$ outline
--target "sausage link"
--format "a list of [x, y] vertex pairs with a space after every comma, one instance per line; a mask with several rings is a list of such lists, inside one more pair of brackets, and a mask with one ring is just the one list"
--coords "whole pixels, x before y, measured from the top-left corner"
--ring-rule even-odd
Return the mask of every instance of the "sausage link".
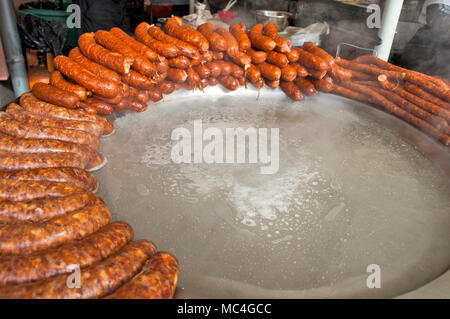
[[146, 262], [141, 272], [132, 279], [132, 280], [121, 287], [112, 294], [106, 297], [106, 299], [171, 299], [174, 295], [178, 279], [178, 269], [179, 271], [178, 261], [171, 254], [163, 252], [158, 252]]
[[212, 51], [209, 51], [205, 52], [201, 54], [200, 63], [203, 64], [213, 61], [213, 55]]
[[281, 77], [281, 69], [274, 65], [264, 62], [260, 64], [256, 67], [260, 70], [262, 76], [271, 81], [276, 81], [280, 79]]
[[153, 25], [148, 28], [148, 32], [150, 36], [159, 41], [170, 44], [174, 45], [178, 50], [181, 55], [186, 56], [192, 58], [198, 54], [198, 50], [193, 46], [187, 43], [169, 35], [165, 33], [158, 27]]
[[199, 75], [193, 68], [189, 68], [187, 71], [187, 82], [191, 85], [195, 87], [199, 85], [200, 83], [200, 79], [201, 79]]
[[161, 91], [158, 87], [154, 87], [148, 90], [150, 99], [153, 102], [157, 102], [163, 99], [163, 96]]
[[198, 88], [203, 92], [206, 87], [209, 86], [209, 82], [208, 78], [201, 78], [199, 83]]
[[331, 83], [324, 78], [319, 80], [318, 79], [310, 78], [309, 80], [313, 83], [316, 89], [321, 92], [327, 93], [332, 92], [334, 88], [334, 84], [332, 83]]
[[154, 77], [153, 80], [155, 83], [155, 85], [157, 85], [163, 81], [167, 78], [167, 72], [163, 72], [165, 73], [161, 73]]
[[310, 77], [314, 78], [315, 79], [320, 80], [324, 78], [327, 74], [327, 71], [321, 71], [313, 69], [309, 69], [308, 67], [307, 71]]
[[114, 127], [112, 123], [108, 120], [100, 116], [89, 114], [85, 112], [77, 110], [70, 110], [65, 108], [59, 107], [53, 105], [39, 100], [35, 98], [32, 94], [28, 93], [24, 93], [20, 98], [20, 104], [25, 110], [29, 112], [43, 117], [47, 117], [53, 119], [57, 119], [79, 121], [86, 121], [90, 122], [99, 123], [103, 126], [103, 134], [110, 134], [114, 131]]
[[85, 121], [76, 121], [53, 118], [48, 118], [44, 117], [28, 112], [23, 108], [17, 104], [11, 103], [7, 108], [6, 112], [18, 121], [27, 124], [32, 124], [36, 126], [43, 126], [50, 127], [71, 129], [83, 131], [94, 135], [98, 137], [102, 136], [103, 130], [103, 125], [99, 123], [95, 122]]
[[224, 55], [223, 52], [219, 52], [213, 51], [213, 61], [219, 60], [223, 60], [224, 59]]
[[447, 110], [437, 105], [427, 101], [395, 85], [389, 81], [385, 75], [381, 75], [377, 78], [381, 86], [386, 89], [395, 92], [403, 98], [411, 102], [430, 113], [434, 114], [443, 118], [448, 122], [450, 122], [450, 111]]
[[50, 78], [50, 84], [58, 88], [67, 92], [69, 92], [77, 96], [80, 101], [83, 101], [87, 99], [88, 95], [88, 94], [87, 90], [83, 87], [79, 85], [71, 83], [65, 80], [61, 73], [58, 71], [53, 71]]
[[83, 131], [51, 127], [37, 127], [33, 125], [22, 123], [16, 120], [10, 115], [4, 112], [0, 114], [0, 132], [11, 136], [35, 139], [53, 139], [63, 141], [72, 142], [88, 146], [96, 150], [99, 148], [99, 140], [97, 136]]
[[289, 64], [289, 61], [286, 55], [285, 54], [273, 51], [271, 51], [267, 56], [266, 62], [271, 64], [275, 65], [280, 68], [283, 68]]
[[[162, 81], [158, 86], [159, 90], [160, 88], [161, 93], [168, 95], [174, 92], [175, 90], [175, 86], [173, 82], [169, 81]], [[209, 69], [208, 70], [209, 72]]]
[[233, 63], [229, 61], [217, 61], [217, 62], [220, 67], [221, 73], [219, 73], [223, 76], [227, 76], [231, 74], [232, 73]]
[[404, 85], [405, 85], [405, 89], [411, 93], [429, 102], [439, 106], [446, 109], [450, 111], [450, 103], [446, 102], [443, 100], [431, 94], [424, 90], [423, 90], [418, 86], [414, 84], [409, 82], [405, 82]]
[[245, 51], [251, 48], [251, 42], [246, 32], [246, 27], [244, 24], [240, 23], [234, 23], [230, 26], [229, 30], [232, 35], [236, 38], [240, 50]]
[[271, 38], [275, 41], [276, 45], [275, 50], [282, 53], [289, 52], [291, 47], [291, 43], [290, 40], [285, 39], [279, 36], [278, 32], [278, 28], [276, 24], [272, 22], [268, 22], [265, 26], [263, 30], [264, 34], [265, 35]]
[[56, 247], [65, 243], [82, 238], [93, 233], [110, 222], [111, 215], [108, 209], [103, 205], [89, 206], [62, 216], [47, 221], [31, 224], [9, 224], [4, 226], [0, 226], [0, 252], [5, 255], [15, 255], [28, 254]]
[[[441, 79], [424, 74], [397, 66], [371, 55], [365, 55], [359, 57], [353, 61], [360, 64], [372, 64], [382, 69], [390, 71], [396, 71], [400, 73], [409, 73], [413, 75], [417, 79], [421, 82], [424, 80], [428, 82], [432, 82], [434, 84], [433, 86], [440, 88], [446, 91], [449, 90], [449, 86], [446, 82]], [[419, 86], [422, 85], [419, 83], [415, 83]]]
[[298, 101], [303, 100], [303, 96], [302, 92], [298, 86], [291, 81], [282, 81], [284, 80], [280, 81], [280, 87], [286, 95], [295, 101]]
[[153, 83], [152, 79], [149, 78], [133, 70], [129, 70], [131, 71], [127, 74], [123, 74], [120, 79], [127, 85], [141, 89], [148, 89], [152, 87], [154, 83]]
[[169, 67], [183, 69], [188, 69], [191, 65], [190, 60], [185, 56], [181, 56], [171, 59], [169, 59], [168, 62]]
[[236, 64], [232, 63], [231, 66], [231, 75], [235, 77], [236, 78], [241, 78], [245, 76], [245, 72], [243, 68], [242, 68]]
[[0, 181], [0, 200], [21, 201], [27, 201], [47, 197], [61, 197], [76, 193], [83, 192], [83, 190], [77, 187], [68, 184], [48, 181], [22, 181], [6, 179]]
[[24, 170], [6, 171], [0, 171], [0, 179], [8, 179], [20, 181], [44, 181], [57, 182], [69, 184], [87, 191], [96, 191], [98, 184], [94, 176], [90, 173], [82, 169], [65, 167], [61, 167], [57, 168], [33, 169]]
[[132, 239], [133, 233], [131, 226], [123, 222], [116, 223], [107, 225], [96, 232], [78, 241], [32, 255], [18, 256], [6, 256], [0, 259], [0, 286], [23, 284], [45, 279], [63, 274], [72, 272], [71, 265], [77, 265], [81, 268], [85, 268], [104, 259], [118, 251]]
[[194, 69], [199, 75], [201, 79], [205, 79], [209, 77], [211, 73], [210, 69], [205, 65], [199, 65], [195, 67], [194, 68]]
[[445, 132], [448, 126], [447, 122], [443, 119], [426, 111], [391, 91], [377, 87], [372, 87], [371, 89], [393, 102], [398, 106], [414, 115], [421, 119], [426, 121], [441, 131]]
[[351, 90], [345, 87], [335, 84], [332, 90], [333, 94], [336, 94], [345, 97], [355, 100], [364, 102], [368, 102], [368, 97], [363, 94], [357, 91]]
[[237, 57], [240, 51], [239, 49], [239, 45], [235, 37], [228, 31], [224, 28], [218, 28], [217, 27], [216, 32], [223, 37], [226, 43], [227, 48], [226, 50], [227, 54], [231, 57]]
[[41, 100], [55, 105], [62, 106], [67, 108], [74, 109], [79, 107], [79, 101], [78, 97], [74, 94], [60, 89], [54, 86], [39, 82], [34, 84], [32, 90], [32, 94]]
[[129, 71], [134, 61], [132, 57], [123, 55], [106, 49], [100, 45], [96, 42], [94, 33], [85, 33], [79, 37], [78, 42], [79, 47], [81, 52], [87, 57], [92, 60], [109, 68], [121, 74], [127, 74]]
[[77, 193], [62, 197], [56, 198], [45, 198], [19, 202], [7, 201], [0, 201], [0, 222], [3, 224], [13, 224], [36, 223], [66, 215], [66, 214], [97, 203], [96, 197], [91, 193], [85, 192]]
[[354, 70], [350, 70], [352, 74], [351, 80], [366, 81], [371, 81], [376, 80], [376, 76], [372, 74], [362, 72]]
[[220, 76], [222, 71], [221, 66], [221, 61], [213, 61], [206, 64], [205, 64], [208, 68], [210, 71], [210, 77], [216, 78]]
[[258, 24], [254, 26], [253, 26], [249, 32], [248, 31], [248, 36], [252, 44], [253, 48], [268, 52], [273, 50], [275, 49], [277, 45], [275, 41], [271, 38], [263, 35], [263, 28], [264, 28], [262, 24]]
[[131, 48], [127, 45], [119, 38], [115, 36], [109, 32], [102, 30], [98, 30], [95, 34], [95, 40], [100, 44], [106, 48], [112, 51], [120, 54], [133, 60], [131, 67], [138, 72], [146, 76], [151, 77], [155, 75], [157, 71], [156, 67], [142, 55]]
[[294, 48], [293, 48], [288, 52], [287, 51], [286, 55], [288, 59], [289, 63], [294, 63], [298, 62], [300, 56], [299, 55], [298, 51]]
[[80, 168], [82, 169], [86, 168], [86, 162], [84, 158], [75, 153], [64, 152], [66, 153], [18, 153], [16, 154], [0, 153], [0, 169], [5, 170], [31, 169], [36, 168], [70, 167]]
[[332, 67], [335, 65], [335, 61], [333, 57], [324, 50], [313, 43], [308, 41], [303, 44], [303, 49], [309, 52], [314, 55], [319, 57], [327, 62], [330, 67]]
[[149, 93], [148, 90], [140, 90], [133, 87], [130, 87], [130, 97], [134, 98], [141, 102], [147, 104], [150, 99]]
[[293, 66], [295, 68], [296, 68], [298, 78], [299, 77], [307, 77], [309, 75], [308, 71], [304, 66], [299, 63], [295, 63], [290, 66]]
[[[93, 97], [94, 98], [98, 100], [100, 100], [108, 104], [118, 104], [124, 98], [123, 91], [122, 89], [121, 92], [116, 96], [112, 98], [108, 98], [104, 97], [94, 94]], [[93, 103], [88, 103], [93, 100], [87, 100], [86, 102], [85, 100], [85, 104], [90, 105]], [[129, 85], [125, 84], [123, 85], [127, 85], [127, 86]]]
[[58, 56], [54, 58], [54, 63], [56, 67], [60, 72], [73, 81], [79, 84], [87, 89], [92, 92], [106, 97], [113, 97], [117, 95], [120, 91], [120, 87], [116, 83], [111, 80], [107, 80], [99, 78], [76, 62], [70, 58], [63, 56]]
[[[160, 60], [155, 62], [154, 61], [157, 71], [163, 73], [168, 72], [166, 71], [170, 68], [169, 67], [168, 59], [164, 57], [160, 57]], [[155, 77], [154, 78], [155, 80]]]
[[219, 51], [219, 52], [224, 51], [228, 48], [227, 47], [225, 39], [215, 31], [215, 26], [211, 23], [207, 22], [197, 27], [199, 28], [196, 29], [209, 41], [212, 50]]
[[77, 46], [69, 52], [69, 58], [80, 65], [82, 67], [98, 77], [106, 81], [111, 81], [116, 83], [120, 83], [120, 75], [114, 71], [109, 69], [106, 67], [91, 60], [85, 56], [83, 54]]
[[172, 68], [169, 68], [168, 72], [167, 73], [167, 79], [178, 83], [182, 83], [186, 81], [188, 76], [186, 71], [184, 70]]
[[174, 16], [168, 20], [164, 26], [164, 30], [170, 35], [191, 45], [199, 49], [201, 53], [205, 52], [209, 50], [209, 43], [207, 39], [199, 32], [193, 28], [182, 28], [182, 22], [181, 18]]
[[251, 65], [246, 71], [246, 77], [252, 82], [258, 82], [261, 78], [261, 73], [259, 69], [253, 65]]
[[374, 75], [374, 76], [378, 76], [384, 74], [390, 78], [391, 79], [400, 80], [404, 78], [405, 74], [397, 71], [392, 71], [381, 69], [377, 67], [368, 65], [361, 64], [351, 61], [338, 57], [335, 61], [337, 65], [338, 65], [346, 69], [352, 70], [353, 71], [357, 71]]
[[218, 79], [214, 77], [210, 77], [208, 80], [209, 85], [212, 86], [216, 86], [218, 83]]
[[238, 80], [232, 76], [228, 75], [224, 76], [222, 76], [219, 80], [220, 84], [230, 91], [234, 91], [238, 89], [240, 85]]
[[243, 87], [247, 88], [247, 80], [245, 76], [241, 76], [243, 77], [238, 77], [237, 79], [239, 83], [240, 86], [245, 86]]
[[134, 97], [129, 97], [125, 100], [127, 100], [128, 108], [129, 109], [136, 112], [143, 112], [147, 110], [148, 110], [148, 104], [141, 101]]
[[304, 78], [299, 77], [294, 80], [295, 85], [297, 85], [304, 94], [308, 96], [312, 96], [317, 94], [318, 93], [313, 83], [310, 81]]
[[148, 32], [151, 26], [147, 22], [143, 22], [137, 26], [135, 30], [135, 35], [138, 40], [160, 55], [169, 58], [177, 57], [180, 53], [177, 47], [171, 43], [167, 43], [159, 41], [153, 38]]
[[135, 51], [145, 56], [148, 60], [152, 62], [159, 61], [159, 57], [157, 53], [142, 43], [136, 40], [130, 36], [125, 32], [119, 28], [115, 27], [110, 30], [110, 33], [114, 35], [122, 40], [124, 44], [128, 46]]
[[132, 278], [140, 271], [147, 260], [156, 252], [156, 248], [151, 242], [145, 241], [135, 241], [128, 244], [114, 254], [109, 256], [104, 260], [91, 266], [81, 270], [81, 276], [80, 280], [82, 284], [80, 288], [70, 288], [67, 284], [69, 275], [66, 274], [53, 277], [47, 280], [31, 283], [4, 287], [0, 289], [0, 298], [5, 299], [33, 299], [37, 298], [44, 299], [81, 299], [100, 298], [109, 294]]
[[[46, 139], [33, 139], [17, 138], [0, 134], [0, 151], [2, 154], [2, 159], [1, 168], [9, 170], [18, 169], [48, 167], [68, 167], [72, 166], [83, 168], [94, 168], [104, 164], [105, 160], [101, 154], [87, 146], [70, 142]], [[57, 155], [51, 153], [70, 153], [66, 155]], [[73, 159], [69, 158], [73, 155]], [[42, 154], [41, 158], [39, 154]]]
[[330, 72], [333, 78], [338, 80], [339, 81], [346, 81], [351, 80], [353, 76], [353, 72], [340, 66], [335, 64], [331, 67]]
[[114, 107], [109, 103], [105, 101], [100, 97], [96, 97], [88, 98], [85, 103], [95, 108], [98, 114], [109, 115], [113, 113], [114, 109]]
[[300, 57], [299, 55], [299, 60], [302, 65], [310, 69], [321, 71], [325, 71], [329, 70], [330, 66], [326, 61], [319, 57], [314, 55], [307, 51], [303, 49], [299, 48], [298, 50]]
[[280, 85], [280, 80], [269, 80], [266, 78], [265, 77], [264, 81], [267, 86], [273, 89], [275, 89], [279, 87]]
[[252, 85], [256, 87], [258, 89], [262, 89], [264, 87], [265, 83], [264, 79], [261, 77], [256, 81], [251, 81]]
[[294, 81], [297, 76], [297, 69], [294, 67], [290, 65], [287, 65], [287, 66], [281, 69], [281, 79], [285, 81]]
[[247, 50], [247, 53], [250, 57], [253, 64], [259, 64], [265, 62], [267, 58], [268, 54], [267, 52], [263, 51], [258, 51], [251, 48]]
[[444, 134], [434, 127], [428, 123], [404, 110], [398, 106], [370, 88], [350, 81], [345, 81], [340, 83], [347, 88], [362, 93], [367, 97], [367, 101], [379, 105], [388, 111], [394, 114], [409, 123], [421, 129], [437, 139], [445, 145], [448, 146], [450, 145], [450, 137]]

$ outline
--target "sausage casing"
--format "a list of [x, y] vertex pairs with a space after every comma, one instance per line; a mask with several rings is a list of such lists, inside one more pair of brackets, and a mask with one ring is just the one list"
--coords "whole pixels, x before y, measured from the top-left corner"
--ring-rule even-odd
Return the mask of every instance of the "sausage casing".
[[93, 233], [110, 222], [111, 215], [108, 209], [103, 205], [93, 205], [50, 220], [31, 224], [10, 224], [0, 227], [0, 252], [5, 255], [14, 255], [27, 254], [52, 248], [71, 241], [80, 239]]
[[7, 113], [0, 113], [0, 131], [8, 135], [22, 138], [41, 139], [52, 139], [76, 143], [88, 146], [96, 150], [99, 148], [99, 140], [97, 136], [83, 131], [51, 127], [37, 127], [33, 125], [23, 123], [16, 120], [10, 115]]
[[207, 22], [197, 27], [197, 29], [209, 42], [211, 46], [211, 49], [217, 51], [222, 52], [220, 51], [225, 51], [227, 48], [226, 42], [224, 38], [216, 32], [215, 31], [215, 25], [209, 22]]
[[64, 183], [69, 184], [87, 191], [96, 191], [98, 184], [94, 176], [90, 173], [82, 169], [65, 167], [60, 167], [58, 168], [34, 169], [10, 171], [0, 171], [0, 179], [9, 179], [21, 181], [46, 181]]
[[85, 268], [93, 264], [102, 260], [115, 253], [132, 239], [133, 233], [131, 226], [123, 222], [118, 222], [104, 226], [96, 232], [78, 241], [69, 243], [54, 249], [43, 251], [33, 255], [11, 256], [0, 257], [0, 286], [22, 284], [45, 279], [59, 275], [72, 272], [71, 265], [76, 265], [81, 268]]
[[60, 89], [65, 91], [70, 92], [76, 95], [80, 101], [83, 101], [87, 99], [88, 95], [88, 94], [87, 90], [83, 87], [79, 85], [71, 83], [64, 79], [63, 75], [58, 71], [53, 71], [50, 78], [50, 84]]
[[125, 56], [121, 54], [106, 49], [100, 45], [96, 42], [94, 33], [85, 33], [79, 37], [78, 42], [79, 47], [81, 51], [84, 55], [90, 59], [111, 69], [121, 74], [127, 74], [129, 71], [134, 61], [133, 57], [129, 56]]
[[158, 252], [148, 260], [139, 274], [112, 294], [106, 297], [106, 299], [170, 299], [174, 295], [178, 279], [178, 270], [179, 268], [177, 260], [171, 254], [163, 252]]
[[118, 83], [120, 82], [120, 75], [116, 72], [106, 67], [91, 60], [85, 56], [83, 54], [77, 46], [69, 52], [69, 58], [70, 58], [81, 66], [101, 79]]
[[93, 194], [87, 192], [83, 192], [57, 198], [45, 198], [19, 202], [5, 201], [0, 201], [0, 222], [3, 224], [35, 223], [55, 218], [80, 209], [87, 206], [95, 204], [96, 200]]
[[299, 87], [291, 81], [280, 81], [280, 88], [284, 91], [287, 96], [296, 101], [298, 101], [303, 100], [303, 95]]
[[71, 288], [67, 285], [68, 275], [62, 275], [51, 278], [45, 281], [41, 281], [33, 283], [11, 286], [0, 288], [0, 298], [5, 299], [32, 299], [36, 298], [47, 299], [77, 299], [100, 298], [110, 293], [128, 281], [140, 271], [145, 263], [156, 251], [155, 245], [147, 241], [136, 241], [128, 244], [116, 253], [110, 256], [103, 261], [81, 270], [81, 277], [80, 279], [82, 284], [80, 288]]
[[209, 50], [209, 43], [207, 39], [199, 32], [193, 28], [182, 28], [182, 22], [181, 18], [174, 16], [169, 19], [164, 26], [164, 30], [170, 35], [198, 48], [202, 53]]
[[99, 123], [95, 122], [87, 121], [76, 121], [60, 119], [54, 119], [42, 117], [38, 115], [28, 112], [23, 108], [17, 104], [11, 103], [7, 108], [6, 112], [18, 121], [24, 123], [28, 124], [32, 124], [36, 126], [45, 126], [50, 127], [72, 129], [86, 132], [94, 135], [100, 137], [103, 133], [103, 125]]
[[120, 89], [118, 85], [111, 80], [101, 79], [97, 77], [92, 73], [76, 62], [72, 59], [64, 56], [58, 56], [54, 58], [54, 63], [56, 67], [60, 72], [73, 81], [84, 87], [90, 91], [106, 97], [114, 97], [119, 93]]

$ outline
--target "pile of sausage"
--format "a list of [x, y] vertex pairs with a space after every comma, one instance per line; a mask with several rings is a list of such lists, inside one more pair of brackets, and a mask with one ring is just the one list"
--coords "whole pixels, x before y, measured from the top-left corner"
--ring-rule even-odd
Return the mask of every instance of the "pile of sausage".
[[450, 90], [448, 81], [393, 65], [374, 56], [365, 55], [359, 57], [352, 61], [341, 58], [336, 58], [335, 63], [330, 72], [329, 86], [321, 88], [322, 91], [329, 92], [367, 103], [375, 105], [393, 114], [412, 125], [420, 129], [446, 146], [450, 146]]
[[111, 122], [104, 118], [81, 110], [57, 106], [40, 100], [30, 92], [21, 96], [19, 104], [10, 104], [4, 112], [0, 112], [0, 299], [37, 298], [171, 298], [175, 291], [178, 273], [178, 263], [172, 255], [164, 252], [157, 252], [153, 243], [145, 240], [133, 241], [133, 230], [126, 222], [111, 222], [111, 214], [103, 201], [93, 193], [97, 190], [97, 182], [90, 172], [103, 166], [106, 161], [98, 151], [101, 137], [112, 133], [114, 128]]
[[79, 38], [78, 47], [72, 50], [68, 57], [60, 56], [55, 58], [54, 63], [57, 69], [51, 76], [50, 84], [37, 84], [32, 89], [34, 96], [43, 101], [72, 109], [81, 108], [90, 113], [106, 114], [127, 109], [138, 111], [145, 111], [149, 100], [155, 102], [160, 101], [164, 96], [182, 88], [189, 90], [199, 89], [220, 84], [229, 90], [235, 90], [249, 82], [258, 88], [262, 88], [265, 84], [272, 88], [280, 87], [290, 97], [296, 100], [302, 100], [303, 96], [316, 94], [316, 81], [320, 81], [327, 72], [333, 59], [328, 54], [311, 43], [301, 48], [291, 48], [290, 41], [278, 36], [276, 24], [256, 25], [247, 32], [245, 25], [237, 23], [231, 25], [229, 29], [217, 28], [211, 23], [204, 23], [196, 29], [188, 25], [184, 25], [179, 17], [171, 17], [165, 25], [163, 30], [156, 26], [143, 22], [136, 29], [134, 38], [116, 27], [108, 31], [100, 30], [94, 33], [86, 33]]

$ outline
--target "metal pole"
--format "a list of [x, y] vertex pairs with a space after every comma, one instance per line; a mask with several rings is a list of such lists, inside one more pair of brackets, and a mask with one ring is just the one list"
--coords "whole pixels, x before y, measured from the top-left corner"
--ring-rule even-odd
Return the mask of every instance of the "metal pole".
[[22, 51], [17, 25], [16, 17], [11, 0], [0, 0], [0, 34], [5, 52], [6, 60], [11, 78], [14, 91], [16, 97], [19, 97], [21, 94], [29, 91], [29, 87], [25, 65], [25, 60]]
[[189, 12], [190, 14], [194, 13], [194, 6], [195, 0], [190, 0], [189, 3]]
[[381, 26], [378, 36], [381, 38], [382, 42], [381, 44], [375, 47], [377, 54], [378, 58], [387, 61], [389, 58], [390, 53], [396, 30], [403, 4], [404, 0], [386, 0], [385, 3], [382, 17]]

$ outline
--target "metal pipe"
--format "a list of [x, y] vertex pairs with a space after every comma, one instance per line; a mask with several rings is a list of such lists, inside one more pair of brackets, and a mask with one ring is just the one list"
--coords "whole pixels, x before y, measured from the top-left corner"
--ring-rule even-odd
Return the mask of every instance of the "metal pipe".
[[18, 97], [22, 94], [29, 91], [29, 87], [25, 65], [25, 60], [23, 54], [19, 35], [17, 25], [16, 17], [11, 0], [0, 0], [0, 34], [4, 49], [9, 72], [11, 76], [12, 84], [15, 96]]
[[189, 13], [191, 14], [195, 12], [195, 8], [194, 6], [195, 0], [190, 0], [189, 3]]
[[381, 38], [382, 42], [381, 44], [375, 47], [377, 53], [377, 57], [383, 60], [388, 61], [397, 26], [401, 12], [404, 0], [386, 0], [384, 6], [382, 17], [381, 26], [378, 36]]

